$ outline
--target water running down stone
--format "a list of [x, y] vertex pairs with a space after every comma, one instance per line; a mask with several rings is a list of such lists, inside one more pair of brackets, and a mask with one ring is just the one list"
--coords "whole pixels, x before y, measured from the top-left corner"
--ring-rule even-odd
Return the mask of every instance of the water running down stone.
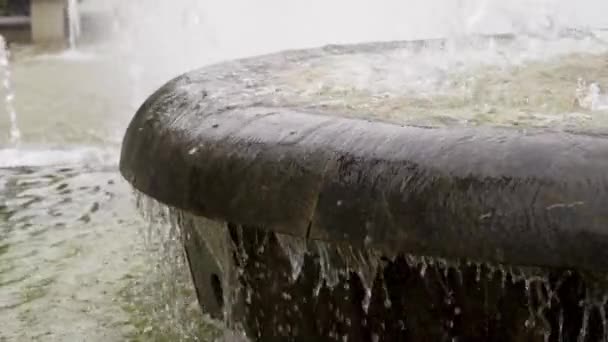
[[[595, 341], [606, 338], [606, 244], [608, 140], [601, 110], [592, 116], [593, 126], [577, 119], [564, 126], [564, 117], [572, 108], [577, 80], [567, 71], [601, 58], [594, 54], [559, 57], [549, 63], [531, 64], [504, 70], [472, 70], [477, 74], [496, 72], [508, 81], [495, 85], [496, 76], [482, 82], [472, 94], [458, 90], [468, 73], [438, 75], [440, 93], [427, 102], [397, 82], [353, 84], [359, 69], [338, 67], [352, 61], [361, 66], [385, 58], [404, 58], [425, 51], [425, 42], [338, 46], [283, 53], [217, 65], [183, 75], [165, 85], [144, 103], [129, 127], [123, 146], [121, 172], [136, 189], [169, 207], [171, 220], [181, 231], [200, 305], [213, 317], [224, 320], [228, 329], [245, 332], [250, 339], [263, 341], [278, 337], [363, 341], [429, 340], [518, 341]], [[508, 111], [520, 97], [518, 79], [535, 72], [563, 81], [568, 87], [553, 87], [554, 93], [526, 92], [526, 100], [519, 103], [520, 117]], [[479, 117], [479, 92], [496, 85], [516, 97], [493, 99], [495, 108]], [[388, 79], [388, 71], [376, 66], [368, 78]], [[492, 44], [514, 44], [510, 37]], [[561, 120], [544, 120], [557, 115]]]

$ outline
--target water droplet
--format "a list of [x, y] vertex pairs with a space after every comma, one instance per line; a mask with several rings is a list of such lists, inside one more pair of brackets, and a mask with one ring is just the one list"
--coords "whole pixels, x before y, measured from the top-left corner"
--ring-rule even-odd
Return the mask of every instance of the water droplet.
[[424, 278], [426, 273], [427, 268], [427, 264], [425, 259], [423, 256], [421, 259], [421, 263], [422, 265], [420, 270], [420, 274], [422, 278]]
[[306, 244], [306, 240], [282, 234], [277, 234], [277, 239], [282, 248], [289, 260], [291, 265], [291, 281], [294, 282], [298, 279], [302, 270], [304, 264], [304, 260], [307, 250]]
[[577, 341], [580, 342], [585, 342], [585, 339], [588, 331], [589, 313], [590, 309], [588, 304], [584, 306], [583, 319], [581, 328]]

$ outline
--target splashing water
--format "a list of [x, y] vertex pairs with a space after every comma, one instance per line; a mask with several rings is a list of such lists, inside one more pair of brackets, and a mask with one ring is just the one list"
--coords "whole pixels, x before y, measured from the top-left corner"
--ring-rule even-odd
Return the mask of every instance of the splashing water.
[[215, 339], [223, 328], [222, 324], [212, 319], [202, 312], [197, 299], [184, 249], [182, 232], [178, 228], [178, 216], [174, 210], [140, 193], [135, 193], [135, 205], [142, 216], [148, 223], [140, 232], [146, 255], [145, 268], [141, 271], [142, 278], [134, 281], [133, 286], [126, 288], [123, 294], [126, 299], [128, 310], [136, 320], [137, 336], [144, 340], [149, 339], [174, 341], [211, 341]]
[[14, 106], [14, 101], [15, 95], [11, 80], [10, 57], [10, 50], [9, 50], [5, 39], [0, 34], [0, 65], [2, 68], [3, 76], [2, 82], [5, 98], [5, 107], [9, 117], [10, 124], [9, 133], [10, 142], [13, 146], [19, 143], [21, 135], [18, 125], [17, 118], [17, 113]]
[[78, 0], [68, 0], [67, 8], [68, 26], [68, 41], [70, 50], [76, 49], [77, 41], [80, 36], [81, 32], [80, 16], [78, 8]]
[[[138, 197], [146, 219], [152, 222], [163, 222], [155, 230], [159, 235], [151, 240], [165, 247], [162, 259], [168, 273], [164, 273], [163, 279], [171, 279], [170, 287], [183, 280], [183, 285], [188, 283], [187, 261], [182, 252], [183, 231], [199, 230], [204, 242], [222, 267], [222, 283], [225, 307], [223, 323], [199, 316], [199, 321], [221, 331], [222, 341], [233, 341], [245, 338], [241, 323], [243, 302], [246, 310], [257, 310], [259, 305], [265, 305], [265, 315], [274, 314], [267, 309], [272, 308], [282, 317], [308, 312], [307, 302], [335, 300], [332, 322], [350, 327], [353, 322], [347, 311], [340, 311], [337, 296], [343, 296], [349, 303], [348, 296], [353, 287], [361, 287], [361, 308], [365, 315], [372, 315], [379, 310], [390, 310], [401, 307], [404, 299], [414, 305], [418, 302], [448, 308], [454, 314], [445, 324], [457, 334], [463, 329], [463, 319], [470, 319], [472, 304], [481, 289], [492, 293], [488, 299], [519, 293], [523, 299], [521, 329], [541, 336], [546, 340], [569, 340], [573, 333], [578, 341], [587, 341], [591, 333], [591, 322], [595, 319], [594, 327], [606, 338], [606, 293], [598, 283], [588, 282], [583, 298], [573, 299], [567, 287], [573, 286], [576, 278], [571, 271], [550, 271], [534, 267], [517, 267], [469, 261], [455, 261], [427, 256], [403, 255], [387, 257], [376, 251], [355, 248], [349, 245], [311, 241], [237, 226], [204, 219], [161, 204], [140, 194]], [[158, 312], [158, 320], [168, 320], [174, 326], [196, 319], [196, 315], [175, 320], [183, 310], [177, 310], [180, 300], [171, 295], [171, 305]], [[392, 324], [389, 317], [374, 334], [381, 336], [385, 328], [394, 323], [402, 330], [408, 329], [407, 312], [404, 317]], [[283, 322], [276, 326], [278, 336], [288, 336], [298, 328]], [[256, 287], [256, 279], [272, 284], [273, 290]], [[310, 297], [302, 296], [302, 284], [309, 284]], [[421, 298], [410, 298], [407, 291], [420, 291]], [[285, 260], [274, 266], [267, 258]], [[576, 310], [569, 306], [573, 300], [579, 301]], [[580, 316], [578, 328], [571, 330], [577, 319], [576, 315]], [[339, 329], [328, 332], [334, 337], [338, 336]], [[399, 264], [406, 268], [396, 272], [394, 267]], [[495, 302], [487, 314], [493, 314]], [[569, 330], [564, 330], [565, 325], [570, 325]]]
[[603, 94], [600, 86], [597, 82], [593, 82], [589, 84], [583, 79], [579, 78], [577, 82], [576, 95], [576, 100], [575, 104], [581, 108], [593, 111], [603, 111], [608, 110], [608, 94]]

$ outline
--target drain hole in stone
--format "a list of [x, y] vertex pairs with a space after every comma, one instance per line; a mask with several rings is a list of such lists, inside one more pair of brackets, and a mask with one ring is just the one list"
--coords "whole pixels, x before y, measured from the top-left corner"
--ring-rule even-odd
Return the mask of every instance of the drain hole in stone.
[[223, 307], [223, 294], [222, 285], [220, 280], [217, 274], [213, 274], [212, 273], [210, 283], [211, 281], [211, 287], [217, 302], [220, 307]]

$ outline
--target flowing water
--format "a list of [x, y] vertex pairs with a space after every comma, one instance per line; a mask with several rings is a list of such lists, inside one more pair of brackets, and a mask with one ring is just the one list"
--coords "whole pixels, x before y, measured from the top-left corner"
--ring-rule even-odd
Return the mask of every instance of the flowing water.
[[5, 99], [5, 107], [8, 117], [10, 126], [9, 131], [9, 140], [12, 145], [15, 145], [19, 142], [21, 134], [18, 127], [17, 116], [14, 106], [14, 93], [11, 81], [12, 81], [10, 62], [10, 52], [7, 48], [7, 44], [3, 37], [0, 37], [0, 64], [3, 68], [4, 72], [3, 83], [3, 87]]
[[[599, 29], [575, 41], [571, 39], [542, 40], [548, 36], [555, 38], [557, 29], [569, 19], [573, 24], [597, 27], [607, 22], [600, 14], [608, 11], [602, 1], [565, 2], [537, 1], [532, 4], [514, 0], [510, 6], [497, 1], [421, 2], [405, 5], [393, 0], [382, 4], [372, 1], [310, 1], [287, 6], [282, 1], [269, 0], [253, 5], [246, 1], [205, 3], [193, 0], [167, 1], [156, 0], [108, 1], [98, 7], [109, 6], [116, 22], [107, 42], [84, 46], [77, 45], [78, 29], [76, 6], [89, 6], [96, 1], [88, 0], [81, 5], [71, 0], [70, 51], [44, 51], [35, 47], [0, 44], [0, 73], [3, 104], [0, 109], [0, 341], [140, 341], [213, 340], [218, 330], [210, 320], [202, 320], [179, 241], [179, 233], [163, 220], [163, 208], [153, 208], [145, 221], [137, 211], [132, 191], [117, 172], [120, 143], [126, 125], [144, 97], [171, 77], [190, 69], [221, 60], [288, 48], [373, 40], [429, 38], [454, 35], [459, 39], [470, 32], [521, 32], [525, 45], [497, 53], [489, 48], [467, 51], [425, 50], [423, 56], [410, 56], [418, 65], [386, 64], [391, 70], [376, 70], [372, 77], [351, 79], [347, 70], [356, 70], [358, 61], [331, 61], [345, 70], [338, 79], [326, 76], [321, 68], [311, 70], [312, 77], [282, 75], [293, 82], [314, 82], [315, 87], [328, 90], [326, 101], [337, 98], [336, 88], [381, 77], [390, 86], [390, 75], [410, 76], [408, 85], [425, 93], [407, 93], [407, 104], [423, 97], [422, 110], [454, 108], [446, 99], [440, 108], [428, 108], [428, 96], [438, 96], [441, 82], [426, 87], [419, 80], [465, 66], [466, 72], [457, 75], [449, 90], [466, 90], [468, 73], [483, 64], [487, 80], [520, 77], [530, 82], [530, 88], [508, 90], [530, 92], [551, 63], [564, 57], [568, 78], [557, 87], [569, 102], [579, 99], [581, 110], [561, 107], [550, 113], [542, 108], [543, 97], [535, 98], [533, 114], [559, 121], [566, 114], [587, 122], [605, 121], [604, 87], [608, 87], [606, 76], [589, 71], [589, 64], [600, 69], [606, 62], [606, 39]], [[502, 102], [496, 104], [472, 101], [459, 108], [473, 109], [487, 105], [484, 119], [517, 104]], [[302, 263], [297, 243], [282, 241], [293, 254], [294, 271]], [[509, 65], [529, 65], [529, 74], [504, 74]], [[494, 84], [487, 90], [493, 94], [503, 91], [506, 86]], [[581, 60], [573, 52], [587, 53]], [[523, 49], [530, 58], [521, 60]], [[349, 18], [342, 15], [348, 5]], [[377, 94], [357, 94], [366, 98]], [[559, 82], [548, 76], [546, 82]], [[326, 273], [333, 274], [328, 263]]]
[[68, 26], [68, 42], [70, 49], [75, 49], [78, 38], [79, 39], [81, 32], [80, 17], [79, 13], [77, 0], [68, 0], [67, 8]]

